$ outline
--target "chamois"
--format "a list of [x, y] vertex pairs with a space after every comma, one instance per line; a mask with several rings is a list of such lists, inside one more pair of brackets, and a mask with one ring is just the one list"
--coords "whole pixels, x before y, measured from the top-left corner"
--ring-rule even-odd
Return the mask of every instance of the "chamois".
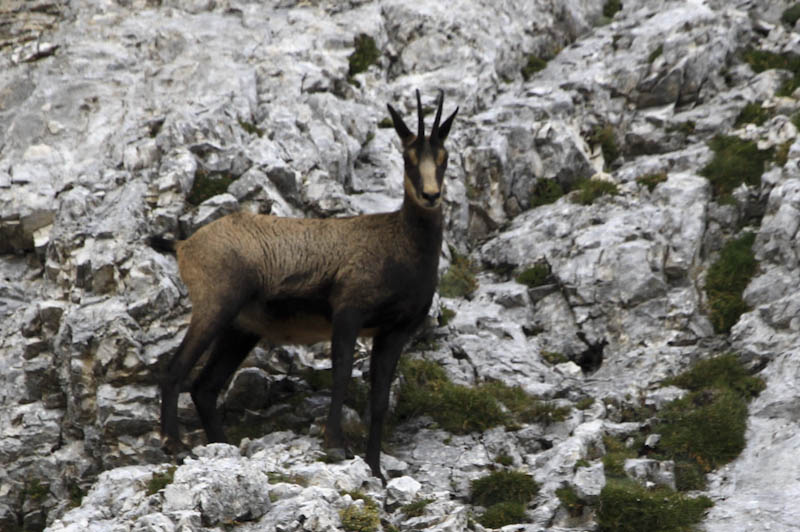
[[439, 94], [434, 124], [429, 137], [425, 137], [421, 97], [417, 90], [418, 133], [414, 136], [393, 106], [386, 104], [403, 147], [404, 175], [404, 200], [399, 211], [342, 218], [318, 219], [288, 218], [239, 212], [223, 217], [201, 228], [186, 240], [176, 242], [158, 237], [151, 238], [151, 246], [162, 251], [175, 251], [181, 276], [193, 305], [189, 328], [161, 379], [161, 430], [165, 452], [176, 454], [187, 451], [180, 440], [177, 416], [177, 401], [181, 386], [206, 349], [211, 346], [208, 361], [191, 387], [191, 395], [209, 442], [227, 441], [216, 404], [220, 391], [261, 337], [273, 344], [307, 344], [331, 340], [333, 380], [330, 408], [325, 427], [325, 446], [350, 457], [341, 425], [341, 415], [346, 386], [352, 370], [355, 343], [358, 336], [373, 336], [370, 369], [371, 416], [366, 455], [372, 474], [384, 480], [380, 467], [381, 432], [388, 406], [390, 386], [403, 346], [426, 318], [437, 283], [437, 270], [443, 235], [442, 197], [448, 154], [444, 146], [458, 108], [441, 124], [443, 92]]

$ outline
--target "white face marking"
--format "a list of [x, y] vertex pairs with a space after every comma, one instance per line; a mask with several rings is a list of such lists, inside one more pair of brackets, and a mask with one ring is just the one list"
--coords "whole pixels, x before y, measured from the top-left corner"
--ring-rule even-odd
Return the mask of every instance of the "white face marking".
[[434, 195], [440, 192], [438, 183], [436, 177], [436, 166], [432, 158], [424, 158], [419, 165], [419, 169], [423, 193]]

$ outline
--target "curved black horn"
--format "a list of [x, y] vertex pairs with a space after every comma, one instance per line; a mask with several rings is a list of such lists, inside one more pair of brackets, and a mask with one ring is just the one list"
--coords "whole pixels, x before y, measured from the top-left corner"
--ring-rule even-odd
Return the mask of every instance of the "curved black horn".
[[417, 139], [421, 141], [424, 139], [424, 120], [420, 94], [419, 90], [417, 88], [416, 93], [418, 112], [418, 132]]
[[443, 99], [443, 90], [440, 90], [438, 100], [437, 106], [437, 110], [432, 130], [431, 131], [431, 138], [432, 140], [437, 138], [442, 111]]

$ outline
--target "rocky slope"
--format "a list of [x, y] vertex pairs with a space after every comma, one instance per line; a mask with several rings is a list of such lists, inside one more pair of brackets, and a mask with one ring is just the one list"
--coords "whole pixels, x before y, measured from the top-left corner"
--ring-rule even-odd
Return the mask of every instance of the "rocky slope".
[[[347, 508], [370, 509], [355, 491], [377, 500], [383, 530], [463, 530], [481, 510], [470, 504], [470, 482], [501, 466], [529, 473], [542, 487], [527, 511], [526, 530], [593, 529], [596, 515], [569, 516], [554, 493], [567, 484], [592, 501], [603, 486], [603, 436], [638, 430], [620, 422], [619, 404], [660, 404], [676, 392], [659, 384], [697, 360], [732, 351], [768, 385], [750, 405], [746, 448], [738, 459], [710, 474], [707, 494], [715, 501], [702, 526], [707, 530], [792, 530], [798, 520], [797, 401], [800, 260], [795, 236], [800, 224], [800, 145], [793, 117], [800, 107], [794, 95], [778, 96], [790, 72], [756, 68], [742, 59], [745, 48], [800, 53], [800, 35], [780, 20], [788, 1], [629, 1], [609, 21], [602, 2], [583, 0], [529, 2], [462, 0], [445, 5], [397, 1], [248, 2], [236, 0], [41, 0], [6, 3], [0, 10], [0, 483], [0, 529], [29, 530], [338, 530]], [[387, 101], [411, 116], [417, 87], [428, 107], [443, 88], [446, 109], [462, 109], [448, 142], [451, 156], [447, 180], [447, 241], [442, 270], [465, 254], [477, 268], [477, 289], [468, 297], [442, 297], [434, 303], [430, 327], [407, 355], [437, 362], [457, 385], [502, 382], [571, 410], [557, 419], [453, 435], [425, 416], [401, 423], [389, 438], [383, 462], [392, 481], [384, 489], [359, 458], [339, 463], [322, 462], [318, 423], [326, 408], [325, 388], [310, 383], [329, 364], [325, 348], [258, 348], [232, 382], [223, 405], [232, 424], [265, 428], [236, 446], [213, 445], [197, 448], [198, 458], [172, 470], [159, 447], [157, 374], [178, 345], [190, 312], [173, 258], [149, 249], [145, 237], [161, 232], [183, 235], [237, 208], [290, 216], [334, 216], [394, 209], [402, 197], [401, 162], [394, 131], [385, 127]], [[715, 333], [704, 288], [709, 270], [724, 244], [747, 229], [754, 233], [757, 269], [743, 296], [748, 309], [729, 332]], [[700, 172], [714, 157], [708, 143], [718, 133], [737, 136], [784, 155], [768, 161], [760, 182], [740, 186], [725, 200]], [[573, 191], [550, 204], [536, 201], [553, 182], [564, 191], [589, 178], [616, 184], [618, 192], [582, 205]], [[377, 60], [363, 72], [354, 72], [351, 57], [362, 33], [374, 39]], [[191, 402], [182, 397], [180, 414], [192, 443], [204, 443]], [[530, 290], [513, 276], [536, 264], [547, 264], [547, 281]], [[747, 105], [756, 103], [770, 115], [761, 125], [736, 121]], [[196, 185], [210, 180], [227, 184], [209, 199], [196, 199]], [[431, 500], [418, 517], [402, 506], [422, 498]], [[454, 312], [445, 326], [435, 326], [442, 307]], [[357, 363], [356, 380], [368, 370], [363, 355]], [[268, 420], [293, 418], [292, 431]], [[661, 176], [647, 187], [644, 176]]]

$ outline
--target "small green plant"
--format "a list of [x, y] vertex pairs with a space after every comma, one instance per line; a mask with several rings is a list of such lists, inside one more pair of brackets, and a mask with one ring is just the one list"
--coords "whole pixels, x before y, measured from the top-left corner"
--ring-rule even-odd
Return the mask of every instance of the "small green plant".
[[228, 188], [235, 180], [230, 174], [224, 173], [212, 173], [199, 167], [195, 173], [194, 183], [187, 197], [187, 202], [195, 206], [216, 195], [221, 194], [226, 192]]
[[743, 107], [738, 116], [734, 124], [735, 127], [740, 127], [745, 124], [752, 123], [757, 125], [761, 125], [772, 117], [773, 113], [768, 109], [763, 107], [762, 102], [750, 102]]
[[581, 516], [586, 505], [586, 502], [582, 500], [571, 486], [566, 486], [561, 488], [556, 489], [555, 493], [562, 505], [571, 517], [577, 517]]
[[440, 314], [438, 319], [438, 323], [440, 327], [444, 327], [456, 316], [456, 312], [448, 307], [442, 305], [440, 309]]
[[652, 173], [643, 175], [637, 178], [636, 181], [639, 185], [646, 186], [651, 193], [655, 189], [657, 185], [667, 180], [667, 172], [659, 172], [657, 173]]
[[731, 194], [733, 190], [743, 183], [752, 186], [758, 186], [764, 171], [765, 163], [772, 158], [772, 149], [760, 150], [754, 141], [745, 141], [735, 136], [717, 135], [708, 142], [714, 153], [714, 158], [699, 172], [711, 182], [712, 189], [719, 201], [728, 202], [732, 200]]
[[86, 491], [81, 488], [77, 481], [78, 480], [70, 479], [67, 482], [67, 489], [69, 496], [70, 507], [76, 507], [80, 506], [82, 501], [86, 494]]
[[782, 12], [781, 20], [789, 26], [793, 28], [795, 25], [797, 20], [800, 19], [800, 3], [796, 3]]
[[742, 57], [753, 69], [757, 73], [772, 69], [779, 69], [791, 71], [794, 76], [785, 82], [778, 91], [776, 95], [783, 96], [790, 96], [800, 85], [800, 56], [790, 53], [777, 54], [777, 53], [751, 48], [746, 48], [742, 54]]
[[378, 508], [374, 501], [370, 502], [365, 500], [364, 505], [352, 504], [340, 511], [340, 517], [343, 529], [350, 532], [373, 532], [377, 531], [380, 524], [380, 518]]
[[535, 73], [540, 71], [544, 69], [547, 65], [547, 61], [533, 54], [529, 54], [526, 59], [526, 64], [521, 68], [521, 73], [525, 81], [528, 81]]
[[609, 124], [595, 129], [590, 136], [591, 143], [600, 145], [604, 158], [606, 167], [610, 166], [620, 155], [620, 151], [616, 139], [614, 128]]
[[603, 15], [609, 19], [614, 17], [614, 15], [622, 9], [622, 4], [621, 0], [606, 0], [603, 7]]
[[609, 479], [601, 492], [597, 517], [600, 532], [687, 532], [693, 529], [694, 525], [701, 521], [707, 509], [714, 504], [705, 496], [692, 498], [665, 488], [650, 490], [633, 481], [625, 479]]
[[671, 124], [667, 126], [666, 131], [671, 133], [676, 132], [681, 134], [687, 136], [695, 132], [696, 124], [693, 120], [688, 120], [683, 122], [675, 123]]
[[425, 508], [431, 503], [435, 501], [431, 498], [424, 498], [422, 499], [417, 499], [412, 502], [401, 507], [400, 511], [410, 518], [413, 517], [418, 517], [423, 515]]
[[582, 205], [591, 205], [600, 197], [608, 195], [613, 196], [619, 193], [618, 187], [615, 183], [603, 180], [588, 179], [581, 181], [578, 185], [578, 193], [574, 201]]
[[789, 140], [779, 145], [775, 151], [774, 160], [777, 166], [782, 167], [788, 162], [790, 149], [793, 142], [792, 140]]
[[624, 465], [626, 459], [637, 457], [637, 452], [632, 448], [630, 448], [619, 438], [607, 435], [603, 437], [603, 441], [606, 453], [603, 457], [603, 461], [606, 478], [625, 478]]
[[486, 507], [486, 512], [477, 520], [483, 525], [492, 528], [496, 528], [515, 523], [526, 521], [525, 506], [535, 497], [539, 490], [539, 486], [530, 475], [521, 472], [509, 471], [498, 471], [472, 481], [471, 486], [471, 503]]
[[585, 397], [575, 402], [575, 408], [579, 410], [586, 410], [594, 404], [595, 400], [593, 397]]
[[757, 397], [766, 388], [763, 379], [750, 375], [741, 363], [738, 356], [733, 353], [729, 353], [715, 357], [698, 361], [687, 370], [679, 375], [664, 380], [663, 384], [675, 386], [694, 392], [708, 388], [731, 389], [747, 400]]
[[652, 63], [659, 57], [663, 54], [663, 45], [659, 43], [659, 46], [649, 54], [648, 59], [648, 63]]
[[742, 298], [742, 293], [749, 283], [757, 268], [757, 263], [752, 248], [755, 238], [755, 234], [748, 232], [740, 237], [727, 242], [720, 252], [720, 256], [710, 267], [707, 274], [705, 287], [710, 309], [710, 318], [716, 332], [721, 333], [727, 333], [738, 320], [741, 315], [749, 309]]
[[523, 284], [531, 288], [541, 286], [547, 283], [550, 277], [551, 273], [550, 267], [547, 262], [541, 261], [522, 271], [517, 275], [515, 279], [517, 283]]
[[240, 118], [238, 120], [239, 125], [248, 133], [252, 135], [256, 135], [262, 138], [265, 132], [263, 128], [258, 127], [255, 123], [250, 121], [246, 121]]
[[511, 466], [513, 463], [513, 459], [509, 454], [502, 453], [495, 456], [494, 461], [496, 463], [505, 466]]
[[176, 469], [176, 466], [170, 466], [166, 471], [161, 473], [155, 472], [152, 475], [146, 486], [146, 494], [149, 496], [157, 493], [173, 482]]
[[439, 282], [439, 293], [444, 297], [466, 297], [473, 293], [477, 288], [478, 284], [475, 273], [475, 268], [469, 258], [458, 254], [455, 250], [451, 248], [452, 261], [450, 266], [442, 277]]
[[35, 478], [25, 485], [24, 494], [25, 499], [40, 503], [46, 498], [50, 491], [50, 487], [49, 484], [45, 483], [38, 479]]
[[369, 66], [377, 62], [381, 54], [375, 43], [374, 39], [370, 36], [362, 33], [356, 36], [354, 40], [354, 51], [348, 58], [349, 69], [348, 70], [348, 78], [352, 81], [354, 76], [367, 70]]
[[554, 365], [564, 363], [569, 361], [569, 358], [563, 354], [559, 352], [547, 351], [543, 351], [539, 354], [543, 360], [549, 364]]
[[525, 505], [515, 502], [501, 502], [488, 507], [484, 513], [476, 519], [483, 527], [492, 528], [500, 528], [506, 525], [527, 522], [528, 518], [525, 513]]
[[553, 203], [564, 195], [564, 191], [560, 184], [554, 179], [540, 178], [535, 183], [529, 199], [531, 208], [535, 208], [544, 205]]
[[377, 125], [378, 128], [383, 129], [393, 128], [393, 123], [392, 119], [388, 117], [385, 117], [379, 121]]

